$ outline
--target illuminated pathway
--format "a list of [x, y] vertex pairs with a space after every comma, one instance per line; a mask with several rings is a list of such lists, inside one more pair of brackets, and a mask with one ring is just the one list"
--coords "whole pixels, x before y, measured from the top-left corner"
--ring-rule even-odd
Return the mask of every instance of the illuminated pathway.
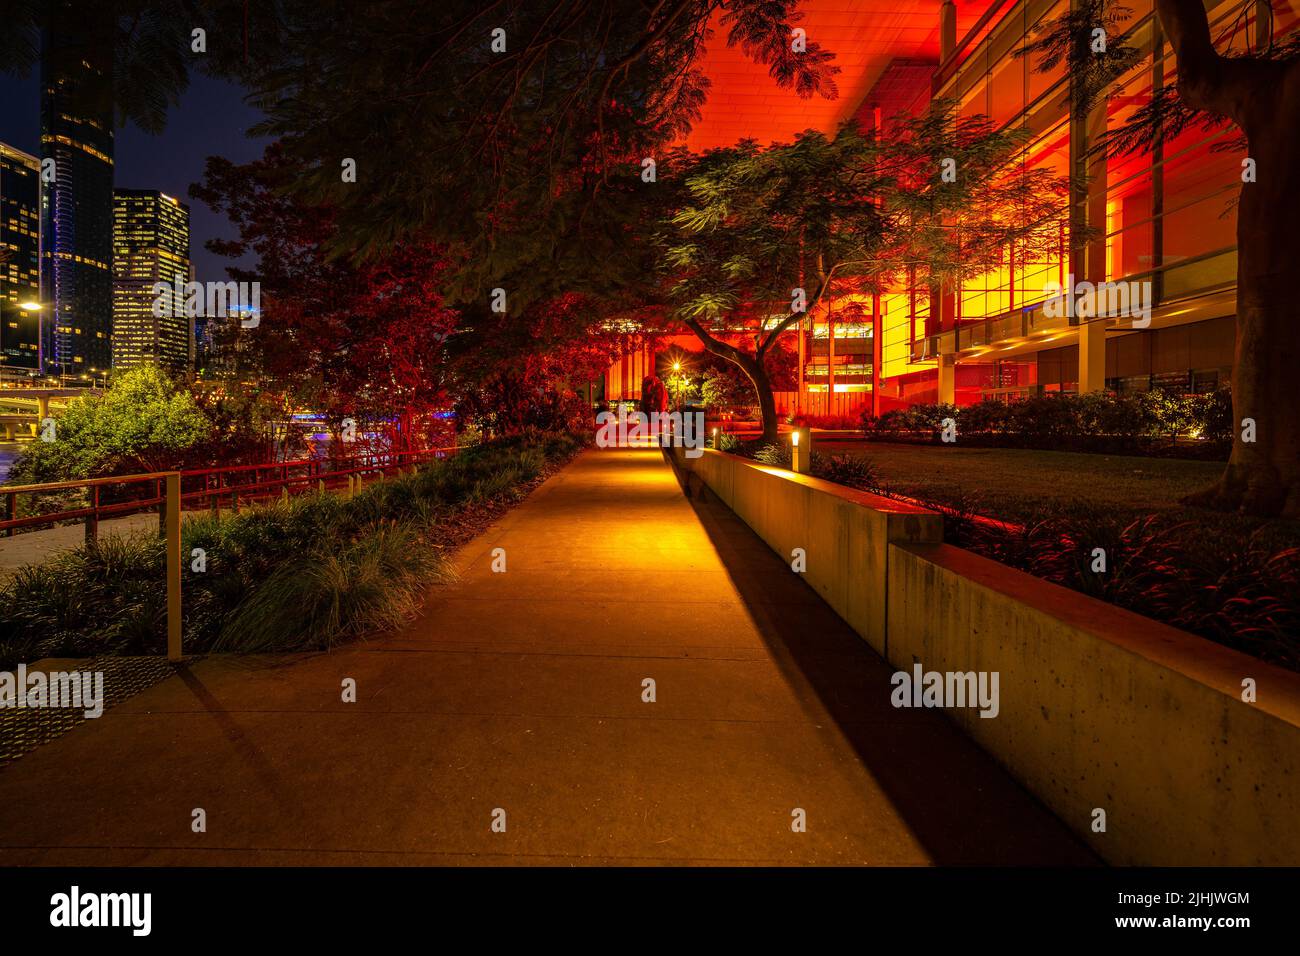
[[[686, 501], [658, 452], [588, 452], [461, 553], [462, 583], [435, 591], [422, 618], [393, 637], [272, 666], [261, 659], [205, 660], [0, 771], [0, 863], [762, 863], [1087, 862], [1088, 852], [984, 755], [932, 712], [891, 709], [889, 671], [752, 533], [727, 512]], [[357, 703], [341, 702], [340, 685], [349, 676], [357, 681]], [[206, 811], [206, 833], [191, 832], [194, 808]], [[794, 809], [806, 813], [807, 832], [791, 832]], [[491, 571], [496, 548], [504, 549], [506, 573]], [[505, 833], [491, 830], [497, 809], [505, 811]], [[655, 703], [643, 701], [645, 680], [654, 680]]]

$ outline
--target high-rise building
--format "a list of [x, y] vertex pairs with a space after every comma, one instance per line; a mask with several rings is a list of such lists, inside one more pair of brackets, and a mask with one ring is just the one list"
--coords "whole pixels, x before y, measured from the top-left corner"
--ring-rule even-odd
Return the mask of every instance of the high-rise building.
[[111, 362], [113, 181], [112, 46], [109, 39], [114, 35], [111, 5], [99, 12], [79, 4], [59, 3], [42, 38], [42, 158], [53, 159], [54, 177], [44, 191], [42, 225], [42, 302], [46, 304], [44, 356], [47, 373], [102, 374]]
[[11, 375], [15, 370], [34, 371], [39, 367], [40, 344], [39, 339], [41, 313], [32, 304], [39, 305], [40, 225], [41, 194], [40, 165], [37, 158], [0, 142], [0, 367], [0, 374]]
[[184, 203], [156, 190], [118, 189], [114, 191], [112, 364], [115, 369], [149, 363], [181, 368], [193, 364], [193, 321], [186, 313], [184, 286], [192, 279], [189, 255], [189, 209]]

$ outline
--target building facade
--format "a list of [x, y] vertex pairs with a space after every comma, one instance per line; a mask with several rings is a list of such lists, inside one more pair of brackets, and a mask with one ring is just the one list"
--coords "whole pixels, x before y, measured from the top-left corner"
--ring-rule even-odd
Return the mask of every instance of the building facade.
[[[914, 93], [913, 112], [939, 97], [956, 101], [963, 115], [984, 114], [1000, 126], [1025, 127], [1033, 134], [1024, 154], [1025, 163], [1066, 176], [1081, 164], [1088, 178], [1074, 193], [1092, 237], [1085, 245], [1069, 242], [1068, 208], [1063, 208], [1059, 252], [1041, 261], [1019, 262], [1009, 249], [1004, 266], [933, 296], [910, 288], [882, 297], [875, 322], [882, 344], [877, 406], [938, 400], [963, 404], [986, 398], [1012, 398], [1050, 392], [1138, 391], [1156, 388], [1195, 393], [1228, 384], [1233, 361], [1236, 296], [1236, 197], [1242, 184], [1243, 151], [1232, 128], [1209, 134], [1195, 125], [1151, 148], [1109, 158], [1089, 151], [1105, 133], [1121, 128], [1137, 110], [1177, 82], [1174, 57], [1149, 0], [1132, 0], [1128, 44], [1138, 50], [1135, 64], [1097, 100], [1086, 116], [1075, 109], [1064, 64], [1042, 73], [1033, 57], [1016, 56], [1036, 24], [1064, 15], [1068, 0], [1026, 0], [991, 4], [991, 16], [979, 32], [947, 47], [926, 88]], [[1067, 288], [1081, 283], [1121, 285], [1145, 296], [1151, 313], [1074, 317], [1063, 313], [1054, 290]], [[1231, 32], [1242, 5], [1224, 2], [1209, 5], [1210, 30], [1217, 36]], [[1296, 28], [1296, 10], [1276, 11], [1274, 36], [1284, 37]], [[1258, 25], [1246, 21], [1233, 42], [1242, 50]]]
[[[1144, 150], [1108, 158], [1090, 150], [1106, 132], [1120, 129], [1136, 111], [1177, 83], [1175, 57], [1148, 0], [1126, 2], [1132, 14], [1121, 26], [1136, 53], [1132, 66], [1095, 100], [1090, 112], [1078, 109], [1064, 63], [1043, 72], [1035, 55], [1017, 55], [1033, 37], [1035, 27], [1068, 13], [1072, 0], [991, 0], [966, 36], [957, 36], [957, 12], [951, 0], [934, 5], [940, 56], [930, 59], [902, 55], [888, 63], [852, 114], [863, 127], [888, 137], [891, 117], [922, 114], [937, 98], [956, 102], [962, 116], [985, 115], [999, 128], [1024, 128], [1029, 134], [1022, 162], [1066, 178], [1074, 168], [1086, 171], [1062, 206], [1056, 252], [1028, 262], [1008, 248], [1002, 266], [949, 288], [904, 284], [881, 295], [835, 299], [787, 332], [786, 347], [799, 355], [799, 389], [777, 397], [782, 413], [854, 417], [910, 404], [1020, 398], [1038, 394], [1164, 389], [1196, 393], [1228, 384], [1233, 362], [1236, 301], [1236, 205], [1246, 153], [1234, 128], [1210, 132], [1195, 124]], [[1268, 41], [1260, 30], [1271, 25], [1275, 43], [1295, 32], [1300, 10], [1275, 7], [1271, 21], [1236, 3], [1207, 0], [1212, 35], [1231, 38], [1226, 48], [1242, 52]], [[1062, 312], [1057, 291], [1072, 283], [1107, 284], [1139, 290], [1150, 310], [1139, 322], [1130, 314], [1076, 317]], [[1070, 203], [1091, 237], [1085, 244], [1070, 240]], [[620, 391], [612, 379], [606, 392]]]
[[184, 285], [192, 280], [188, 205], [156, 190], [116, 189], [113, 198], [113, 291], [112, 366], [117, 370], [145, 363], [177, 368], [192, 367], [195, 351], [194, 324], [185, 307]]
[[40, 364], [40, 335], [42, 315], [40, 310], [41, 192], [40, 162], [35, 157], [0, 142], [0, 375], [7, 377], [37, 372]]
[[111, 362], [112, 295], [113, 173], [112, 48], [102, 38], [113, 35], [111, 19], [106, 27], [102, 21], [112, 10], [93, 11], [65, 4], [42, 39], [42, 158], [53, 160], [53, 180], [45, 185], [42, 219], [42, 301], [46, 310], [43, 350], [47, 373], [92, 375], [105, 373]]

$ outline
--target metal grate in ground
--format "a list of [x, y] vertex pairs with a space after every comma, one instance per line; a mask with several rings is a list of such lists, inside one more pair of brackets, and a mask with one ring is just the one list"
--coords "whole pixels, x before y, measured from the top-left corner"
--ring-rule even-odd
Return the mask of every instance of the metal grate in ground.
[[[83, 708], [18, 708], [0, 708], [0, 769], [35, 749], [58, 738], [86, 720]], [[53, 669], [103, 672], [104, 711], [173, 675], [180, 665], [158, 656], [104, 656], [76, 662], [65, 661]], [[36, 669], [33, 665], [28, 665], [29, 672]]]

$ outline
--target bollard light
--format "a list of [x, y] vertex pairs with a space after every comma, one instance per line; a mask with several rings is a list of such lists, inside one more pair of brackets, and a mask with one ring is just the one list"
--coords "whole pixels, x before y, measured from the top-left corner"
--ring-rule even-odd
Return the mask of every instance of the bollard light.
[[802, 426], [791, 431], [792, 452], [791, 459], [791, 469], [796, 472], [806, 474], [810, 472], [811, 452], [811, 434], [809, 433], [805, 439]]

